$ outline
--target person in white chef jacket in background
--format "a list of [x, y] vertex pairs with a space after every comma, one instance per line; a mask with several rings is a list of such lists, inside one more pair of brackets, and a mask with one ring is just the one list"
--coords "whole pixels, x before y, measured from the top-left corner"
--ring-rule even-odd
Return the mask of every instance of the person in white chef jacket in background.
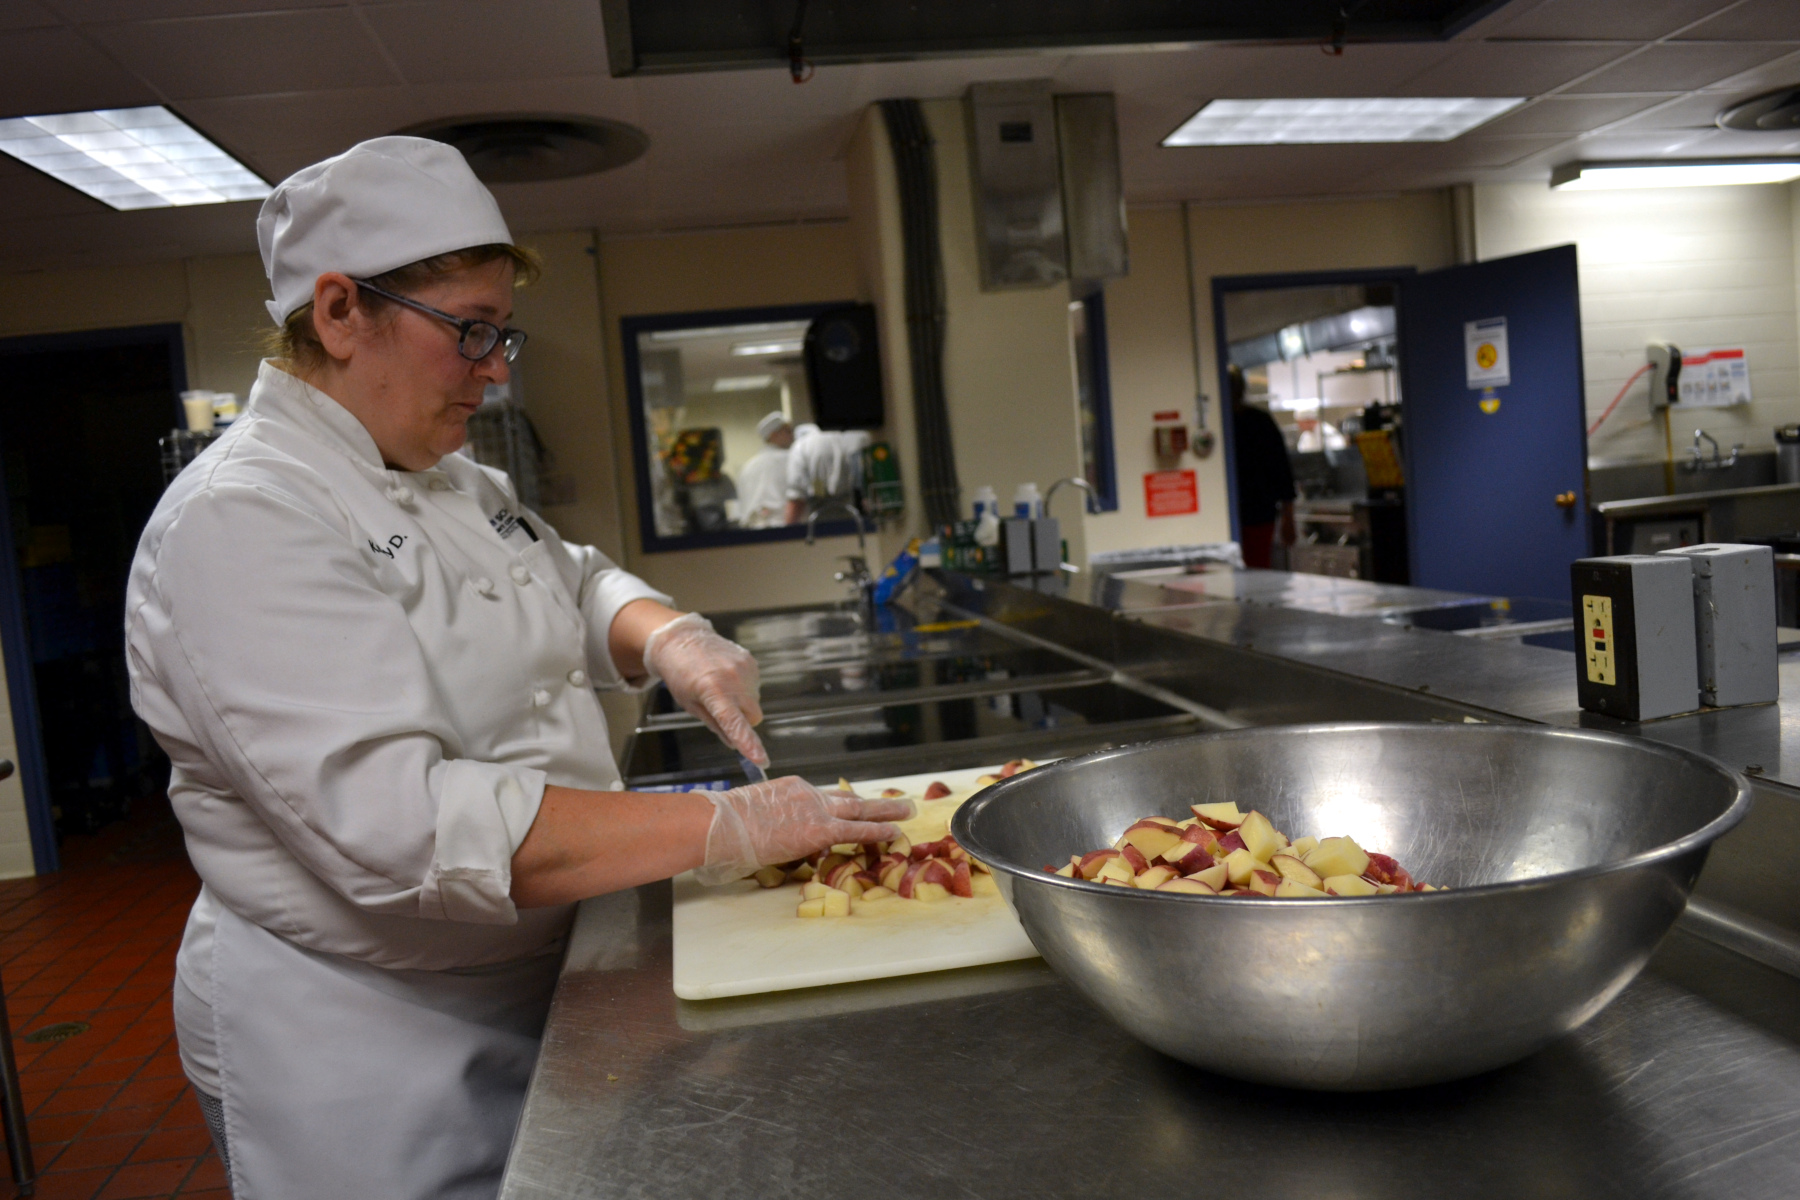
[[788, 525], [804, 520], [810, 512], [831, 500], [850, 501], [860, 480], [860, 451], [870, 445], [870, 435], [863, 431], [825, 431], [810, 422], [795, 427], [793, 442], [787, 464], [787, 503], [784, 516]]
[[496, 1192], [576, 900], [693, 869], [715, 883], [840, 842], [885, 839], [910, 806], [825, 793], [793, 778], [716, 793], [652, 795], [624, 793], [594, 687], [628, 687], [660, 677], [681, 703], [741, 753], [763, 763], [755, 660], [590, 547], [565, 543], [542, 518], [521, 508], [506, 476], [455, 454], [486, 384], [504, 383], [525, 335], [508, 327], [516, 278], [534, 264], [513, 242], [494, 201], [455, 149], [419, 138], [377, 138], [289, 177], [264, 204], [257, 225], [281, 352], [262, 366], [245, 415], [170, 486], [145, 530], [130, 577], [126, 618], [133, 702], [173, 761], [170, 795], [202, 884], [178, 955], [175, 1012], [180, 1050], [239, 1200], [489, 1198]]
[[766, 445], [741, 470], [737, 481], [739, 510], [743, 527], [753, 529], [783, 525], [786, 505], [787, 466], [795, 430], [781, 411], [771, 411], [759, 421], [756, 432]]

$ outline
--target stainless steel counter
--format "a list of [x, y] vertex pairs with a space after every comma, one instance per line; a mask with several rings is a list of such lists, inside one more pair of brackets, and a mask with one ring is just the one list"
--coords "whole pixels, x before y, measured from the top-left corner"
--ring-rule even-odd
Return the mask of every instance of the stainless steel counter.
[[1570, 1038], [1516, 1066], [1460, 1083], [1391, 1094], [1325, 1096], [1238, 1084], [1164, 1058], [1129, 1038], [1036, 962], [705, 1004], [678, 1001], [670, 991], [669, 888], [654, 884], [593, 912], [564, 972], [502, 1199], [809, 1197], [832, 1195], [1012, 1197], [1177, 1196], [1198, 1190], [1293, 1199], [1391, 1197], [1790, 1200], [1800, 1176], [1800, 981], [1677, 933], [1625, 994]]
[[[1201, 1186], [1272, 1196], [1591, 1197], [1752, 1200], [1800, 1195], [1800, 979], [1746, 958], [1794, 965], [1800, 902], [1800, 702], [1625, 727], [1579, 712], [1569, 653], [1407, 627], [1386, 620], [1410, 605], [1467, 602], [1452, 595], [1352, 594], [1355, 589], [1252, 577], [1231, 597], [1167, 589], [1150, 580], [1103, 582], [1097, 604], [946, 576], [926, 584], [915, 605], [927, 619], [965, 618], [1203, 708], [1230, 723], [1263, 724], [1325, 719], [1524, 720], [1621, 728], [1759, 769], [1756, 812], [1716, 847], [1697, 892], [1708, 902], [1661, 947], [1648, 972], [1579, 1032], [1523, 1063], [1471, 1081], [1402, 1093], [1337, 1097], [1244, 1086], [1168, 1060], [1132, 1041], [1035, 962], [704, 1004], [677, 1001], [670, 988], [669, 889], [661, 884], [583, 906], [501, 1196], [505, 1197], [788, 1197], [868, 1189], [896, 1196], [1173, 1196]], [[1783, 662], [1784, 692], [1800, 701], [1800, 660]], [[1282, 597], [1311, 591], [1305, 608]]]

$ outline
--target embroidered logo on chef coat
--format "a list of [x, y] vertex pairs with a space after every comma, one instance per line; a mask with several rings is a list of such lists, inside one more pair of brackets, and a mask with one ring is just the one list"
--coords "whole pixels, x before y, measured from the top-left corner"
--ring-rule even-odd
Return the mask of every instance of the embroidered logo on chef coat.
[[532, 543], [538, 541], [536, 533], [524, 519], [511, 513], [509, 509], [503, 507], [490, 517], [490, 524], [502, 540], [508, 540], [515, 532], [523, 531]]
[[368, 540], [369, 547], [376, 553], [384, 555], [391, 559], [395, 558], [395, 553], [407, 540], [405, 535], [392, 535], [385, 545], [376, 543], [372, 538]]

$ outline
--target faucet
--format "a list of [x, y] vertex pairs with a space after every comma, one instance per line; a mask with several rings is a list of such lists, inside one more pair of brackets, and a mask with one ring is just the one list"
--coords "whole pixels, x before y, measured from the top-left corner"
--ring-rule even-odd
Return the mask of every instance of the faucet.
[[821, 504], [810, 512], [807, 518], [806, 544], [811, 547], [815, 543], [816, 524], [820, 515], [832, 508], [841, 508], [856, 521], [859, 553], [853, 556], [840, 556], [847, 568], [834, 573], [834, 580], [851, 585], [856, 597], [866, 609], [873, 605], [875, 579], [867, 564], [864, 516], [860, 510], [845, 500], [831, 499]]
[[1067, 477], [1056, 481], [1050, 485], [1043, 499], [1043, 511], [1046, 516], [1050, 515], [1050, 507], [1057, 490], [1066, 485], [1077, 486], [1084, 494], [1084, 510], [1090, 513], [1094, 512], [1095, 492], [1088, 480], [1082, 477]]
[[820, 515], [833, 507], [840, 508], [855, 520], [857, 528], [858, 544], [859, 552], [866, 552], [864, 517], [861, 511], [847, 501], [839, 499], [829, 499], [812, 510], [807, 517], [806, 545], [811, 546], [815, 541], [816, 524]]
[[[1700, 429], [1695, 429], [1693, 445], [1689, 449], [1690, 458], [1685, 467], [1691, 472], [1728, 469], [1736, 465], [1743, 447], [1743, 443], [1736, 443], [1728, 457], [1722, 457], [1719, 443], [1711, 435]], [[1708, 462], [1700, 447], [1702, 439], [1712, 444], [1712, 460]]]

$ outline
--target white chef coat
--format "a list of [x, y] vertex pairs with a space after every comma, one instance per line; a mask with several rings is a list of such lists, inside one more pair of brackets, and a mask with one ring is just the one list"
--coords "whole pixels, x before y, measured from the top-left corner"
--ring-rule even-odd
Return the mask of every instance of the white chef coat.
[[[241, 993], [249, 971], [215, 982], [215, 934], [231, 916], [234, 963], [258, 956], [258, 978], [313, 978], [281, 1020], [321, 1023], [312, 1034], [295, 1027], [290, 1054], [358, 1014], [328, 1011], [335, 1002], [379, 1021], [392, 1016], [366, 998], [391, 991], [421, 1013], [433, 1006], [432, 971], [490, 981], [495, 996], [520, 988], [509, 969], [538, 980], [569, 926], [570, 907], [517, 911], [510, 898], [510, 860], [534, 820], [546, 783], [607, 791], [622, 787], [594, 686], [625, 686], [607, 648], [612, 617], [636, 598], [668, 599], [588, 547], [565, 544], [541, 517], [522, 510], [505, 476], [453, 454], [426, 472], [388, 470], [363, 424], [334, 400], [265, 361], [245, 414], [169, 487], [143, 534], [128, 584], [126, 630], [133, 703], [172, 759], [171, 799], [203, 886], [177, 961], [180, 980], [204, 1004]], [[232, 1015], [221, 1005], [208, 1028], [178, 1029], [219, 1053], [230, 1127]], [[241, 1178], [237, 1144], [232, 1169], [240, 1200], [296, 1194]], [[429, 1163], [384, 1194], [432, 1195]], [[480, 1060], [486, 1027], [464, 1039], [470, 1061]], [[393, 1042], [432, 1036], [398, 1021]], [[292, 997], [245, 995], [279, 1011]], [[430, 1058], [432, 1044], [410, 1044], [405, 1052]], [[289, 1119], [264, 1107], [264, 1126]], [[477, 1014], [492, 996], [457, 1010]], [[419, 1113], [421, 1129], [444, 1117]]]
[[857, 454], [870, 444], [870, 435], [862, 431], [837, 432], [821, 430], [808, 422], [797, 427], [787, 466], [787, 498], [797, 500], [820, 500], [831, 497], [848, 498], [858, 481], [859, 465]]
[[739, 510], [745, 528], [762, 528], [782, 524], [786, 501], [787, 469], [790, 451], [770, 444], [750, 459], [740, 473], [737, 481]]

